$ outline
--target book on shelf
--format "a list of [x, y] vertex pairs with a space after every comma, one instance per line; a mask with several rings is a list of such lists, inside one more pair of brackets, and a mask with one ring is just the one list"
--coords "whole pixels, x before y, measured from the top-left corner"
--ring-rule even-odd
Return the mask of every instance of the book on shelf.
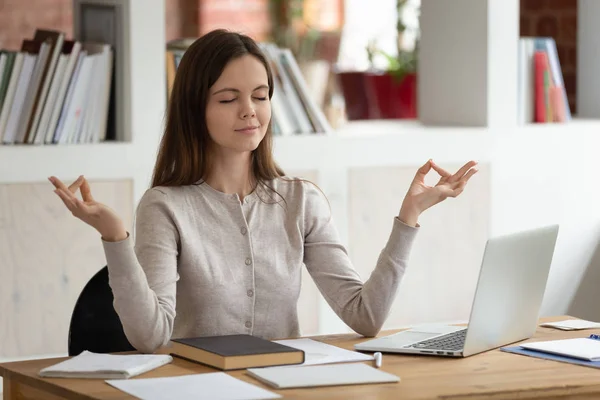
[[229, 370], [244, 369], [254, 367], [260, 367], [303, 364], [306, 355], [302, 350], [247, 334], [233, 334], [227, 335], [172, 339], [167, 346], [171, 355], [210, 366], [222, 370]]
[[[272, 43], [259, 43], [259, 47], [268, 61], [273, 74], [273, 95], [271, 100], [272, 114], [272, 124], [273, 134], [281, 136], [303, 134], [326, 134], [332, 132], [332, 127], [317, 103], [312, 97], [297, 61], [290, 49], [280, 48]], [[170, 97], [177, 69], [185, 51], [196, 39], [192, 38], [182, 38], [167, 42], [166, 48], [167, 96]]]
[[16, 50], [4, 49], [0, 50], [0, 144], [48, 144], [93, 143], [108, 140], [114, 136], [114, 129], [108, 122], [113, 80], [114, 52], [110, 45], [96, 42], [83, 42], [67, 39], [64, 32], [37, 28], [32, 39], [23, 39], [20, 49]]
[[549, 37], [520, 37], [518, 47], [518, 123], [522, 125], [530, 123], [563, 123], [571, 120], [571, 114], [556, 45], [555, 40]]

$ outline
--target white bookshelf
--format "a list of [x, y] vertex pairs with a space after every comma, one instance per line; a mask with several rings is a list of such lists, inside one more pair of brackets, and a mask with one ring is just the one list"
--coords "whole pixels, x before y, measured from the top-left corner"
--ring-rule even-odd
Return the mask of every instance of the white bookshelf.
[[[85, 2], [100, 5], [124, 5], [124, 42], [122, 46], [126, 51], [124, 58], [123, 81], [125, 87], [117, 92], [124, 97], [122, 103], [125, 110], [123, 115], [125, 132], [117, 132], [117, 137], [127, 139], [127, 141], [112, 141], [93, 144], [53, 145], [0, 145], [0, 184], [44, 182], [49, 175], [55, 175], [67, 181], [83, 174], [91, 180], [115, 180], [128, 179], [132, 181], [134, 186], [134, 200], [138, 200], [148, 186], [152, 167], [162, 132], [166, 92], [164, 83], [165, 71], [164, 54], [165, 36], [165, 7], [164, 0], [150, 0], [142, 2], [131, 0], [89, 0]], [[75, 26], [78, 17], [74, 14]]]

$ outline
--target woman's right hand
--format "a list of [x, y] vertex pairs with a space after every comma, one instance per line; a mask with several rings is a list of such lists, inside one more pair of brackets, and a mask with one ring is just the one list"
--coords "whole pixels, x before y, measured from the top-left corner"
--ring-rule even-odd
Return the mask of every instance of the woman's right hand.
[[[68, 187], [56, 177], [52, 176], [47, 179], [57, 188], [54, 191], [60, 198], [73, 215], [96, 229], [101, 235], [103, 240], [108, 241], [118, 241], [126, 239], [128, 234], [122, 221], [114, 211], [107, 206], [98, 202], [93, 199], [89, 185], [85, 177], [81, 176]], [[82, 201], [76, 196], [77, 190], [81, 191]]]

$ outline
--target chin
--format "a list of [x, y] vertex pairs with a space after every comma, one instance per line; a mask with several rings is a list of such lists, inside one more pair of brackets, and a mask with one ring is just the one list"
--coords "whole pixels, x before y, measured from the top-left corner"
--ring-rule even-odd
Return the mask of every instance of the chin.
[[242, 144], [243, 143], [238, 143], [235, 147], [236, 150], [240, 152], [251, 152], [257, 149], [260, 143], [260, 141], [256, 140], [257, 141], [253, 140]]

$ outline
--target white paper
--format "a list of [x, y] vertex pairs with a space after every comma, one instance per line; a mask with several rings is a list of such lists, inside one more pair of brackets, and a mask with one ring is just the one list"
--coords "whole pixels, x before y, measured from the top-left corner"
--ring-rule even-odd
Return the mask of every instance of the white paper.
[[148, 400], [206, 400], [256, 400], [281, 398], [282, 396], [233, 377], [223, 372], [187, 375], [183, 376], [124, 380], [106, 380], [107, 383], [124, 392], [141, 399]]
[[349, 363], [351, 364], [310, 366], [304, 367], [292, 367], [254, 368], [248, 369], [248, 374], [265, 383], [273, 387], [280, 389], [306, 387], [329, 386], [361, 384], [386, 383], [398, 382], [400, 379], [398, 376], [385, 372], [362, 363]]
[[288, 339], [284, 340], [279, 340], [275, 342], [305, 351], [305, 361], [302, 366], [346, 362], [352, 362], [369, 361], [374, 359], [373, 355], [365, 354], [345, 349], [320, 342], [310, 339]]
[[554, 322], [544, 323], [539, 326], [552, 327], [563, 330], [572, 330], [595, 329], [600, 329], [600, 323], [585, 320], [574, 319], [570, 320], [566, 320]]
[[116, 378], [129, 378], [159, 367], [172, 361], [171, 355], [153, 354], [132, 354], [128, 355], [95, 353], [87, 351], [83, 351], [82, 353], [57, 364], [41, 369], [39, 375], [45, 377], [72, 377], [109, 379]]

